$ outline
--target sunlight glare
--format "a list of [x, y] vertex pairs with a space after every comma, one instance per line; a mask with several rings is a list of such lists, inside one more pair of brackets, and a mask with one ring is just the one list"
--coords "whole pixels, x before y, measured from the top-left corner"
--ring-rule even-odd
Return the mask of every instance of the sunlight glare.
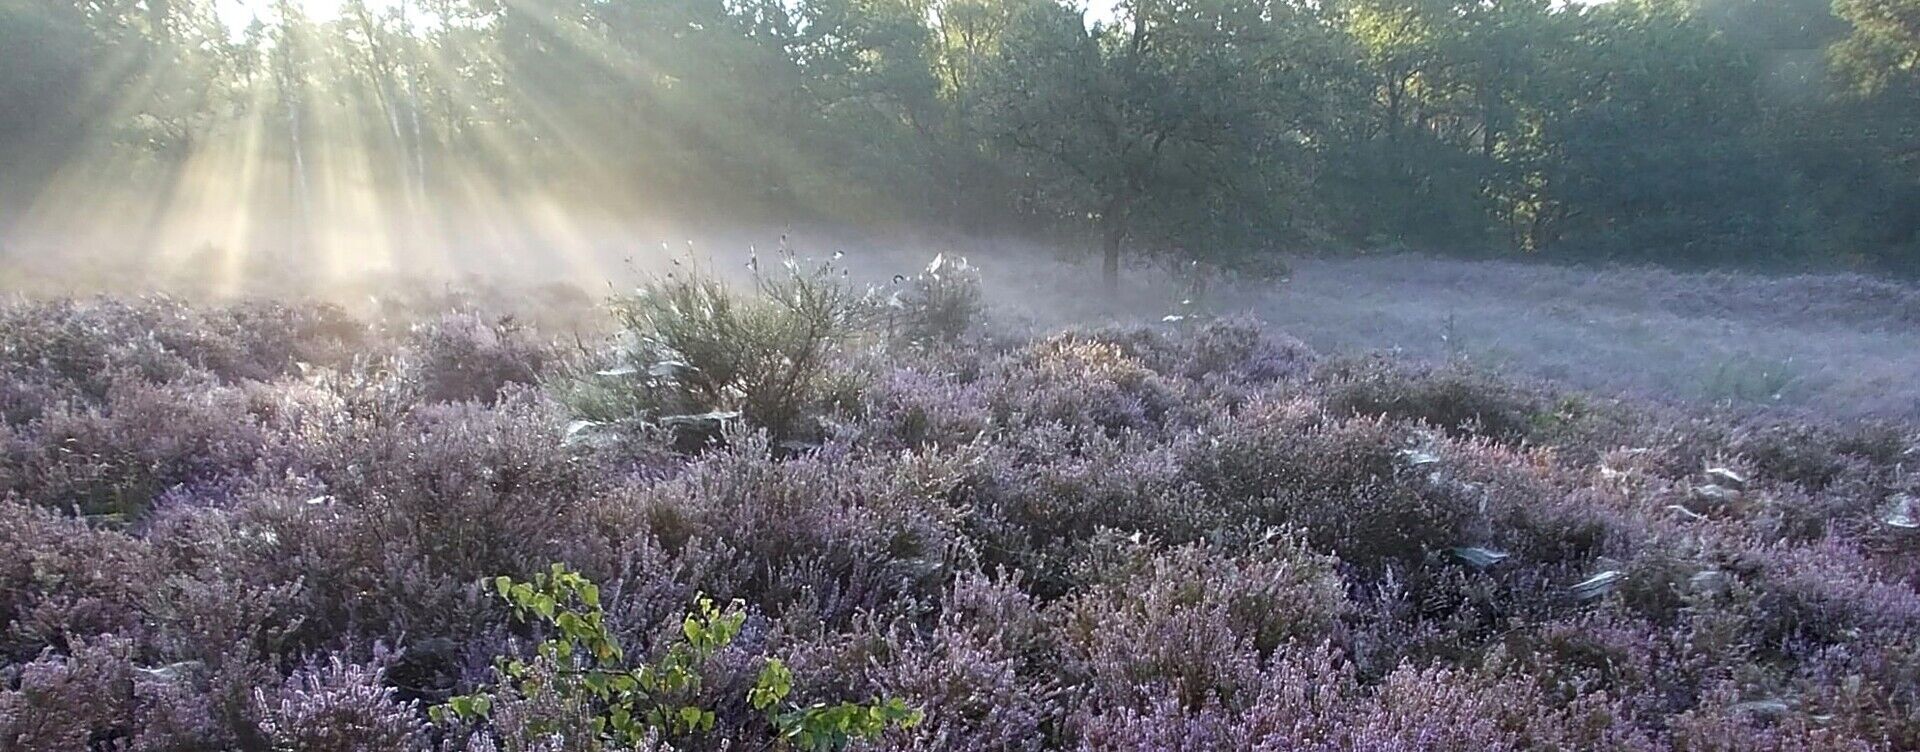
[[[264, 23], [270, 23], [279, 19], [279, 0], [214, 0], [215, 11], [222, 24], [235, 34], [244, 30], [257, 20]], [[338, 19], [347, 0], [287, 0], [289, 7], [309, 20], [322, 23]], [[397, 5], [399, 0], [366, 0], [367, 8], [378, 16]]]

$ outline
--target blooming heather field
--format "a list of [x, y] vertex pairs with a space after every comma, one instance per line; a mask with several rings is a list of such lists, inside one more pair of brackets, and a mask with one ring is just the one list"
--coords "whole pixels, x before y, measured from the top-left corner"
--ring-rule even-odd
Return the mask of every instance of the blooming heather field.
[[[1591, 268], [1397, 255], [1368, 258], [1309, 259], [1293, 262], [1289, 281], [1215, 279], [1200, 304], [1214, 311], [1254, 315], [1328, 353], [1386, 352], [1397, 359], [1439, 364], [1459, 363], [1529, 381], [1548, 380], [1610, 396], [1786, 411], [1813, 417], [1920, 419], [1920, 289], [1911, 284], [1858, 275], [1834, 274], [1770, 277], [1728, 272], [1688, 273], [1649, 268]], [[1177, 308], [1191, 284], [1140, 273], [1120, 298], [1102, 294], [1070, 270], [986, 263], [993, 290], [1007, 291], [998, 309], [1021, 311], [1051, 326], [1082, 321], [1156, 320]]]
[[[1903, 375], [1916, 300], [1904, 287], [1840, 278], [1773, 280], [1573, 271], [1404, 259], [1300, 264], [1283, 294], [1256, 299], [1224, 282], [1177, 322], [1016, 336], [1037, 310], [986, 309], [975, 270], [947, 261], [874, 296], [848, 286], [835, 270], [768, 262], [748, 291], [682, 271], [605, 302], [594, 328], [538, 328], [473, 309], [368, 317], [321, 305], [195, 304], [157, 298], [14, 301], [0, 311], [0, 750], [422, 750], [771, 749], [1032, 750], [1859, 750], [1920, 748], [1920, 548], [1912, 408], [1878, 380]], [[1676, 400], [1621, 400], [1539, 386], [1541, 375], [1615, 394], [1678, 394]], [[1115, 304], [1059, 300], [1043, 313], [1056, 318]], [[1208, 316], [1205, 309], [1251, 309], [1270, 323]], [[1795, 363], [1785, 378], [1743, 361]], [[1398, 345], [1406, 358], [1343, 355]]]

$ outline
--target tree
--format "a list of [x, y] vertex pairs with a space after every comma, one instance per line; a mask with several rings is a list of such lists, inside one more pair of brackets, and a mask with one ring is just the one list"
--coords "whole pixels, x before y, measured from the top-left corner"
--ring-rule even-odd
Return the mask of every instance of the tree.
[[1905, 98], [1920, 96], [1920, 3], [1915, 0], [1836, 0], [1834, 7], [1837, 14], [1853, 26], [1853, 32], [1833, 48], [1833, 58], [1840, 75], [1860, 93]]
[[[287, 211], [246, 225], [321, 232], [350, 210], [402, 221], [502, 213], [502, 231], [529, 193], [550, 207], [738, 223], [821, 221], [959, 229], [992, 226], [1095, 246], [1110, 284], [1128, 257], [1160, 254], [1218, 264], [1254, 264], [1282, 249], [1399, 246], [1481, 254], [1532, 252], [1690, 264], [1839, 260], [1886, 269], [1920, 263], [1920, 32], [1917, 0], [1615, 0], [1600, 5], [1542, 0], [1124, 0], [1112, 21], [1091, 26], [1070, 0], [347, 0], [328, 18], [301, 18], [298, 2], [277, 0], [244, 32], [223, 28], [206, 0], [0, 0], [0, 163], [8, 209], [76, 203], [31, 199], [56, 184], [84, 199], [153, 207], [154, 224], [186, 209], [174, 192], [239, 144], [253, 180], [236, 212]], [[525, 229], [550, 234], [554, 217], [541, 216]], [[99, 175], [107, 185], [75, 185], [75, 175]]]
[[1920, 268], [1920, 216], [1912, 208], [1920, 199], [1920, 3], [1915, 0], [1836, 0], [1835, 13], [1852, 25], [1852, 33], [1831, 47], [1830, 57], [1836, 77], [1848, 92], [1837, 101], [1836, 112], [1808, 140], [1823, 150], [1826, 203], [1842, 218], [1836, 225], [1849, 250], [1866, 256], [1877, 264], [1910, 272]]
[[1307, 15], [1305, 8], [1243, 0], [1132, 0], [1114, 25], [1087, 28], [1079, 10], [1050, 2], [1029, 2], [1013, 16], [985, 88], [985, 131], [1031, 176], [1030, 209], [1062, 219], [1090, 221], [1100, 237], [1103, 278], [1110, 286], [1117, 283], [1123, 249], [1128, 240], [1163, 249], [1208, 249], [1234, 229], [1270, 225], [1280, 197], [1261, 189], [1277, 186], [1274, 173], [1297, 167], [1293, 160], [1303, 152], [1295, 119], [1306, 110], [1288, 110], [1311, 86], [1282, 52], [1288, 40], [1281, 29]]
[[1683, 4], [1661, 0], [1622, 0], [1590, 11], [1583, 20], [1580, 55], [1572, 60], [1571, 97], [1546, 128], [1557, 153], [1548, 192], [1560, 209], [1561, 221], [1540, 239], [1543, 246], [1560, 244], [1559, 251], [1641, 260], [1668, 254], [1667, 261], [1684, 265], [1715, 261], [1769, 262], [1791, 251], [1800, 230], [1797, 217], [1786, 209], [1789, 186], [1768, 151], [1762, 106], [1756, 94], [1758, 72], [1749, 54], [1729, 44]]

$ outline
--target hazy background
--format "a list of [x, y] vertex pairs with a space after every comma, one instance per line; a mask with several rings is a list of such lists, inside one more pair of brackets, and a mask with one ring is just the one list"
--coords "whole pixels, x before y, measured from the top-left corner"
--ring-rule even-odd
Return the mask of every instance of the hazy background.
[[1593, 5], [1532, 0], [1133, 0], [1087, 5], [1051, 0], [0, 0], [0, 223], [13, 256], [114, 249], [142, 267], [202, 264], [235, 286], [255, 267], [299, 263], [330, 279], [362, 272], [502, 264], [577, 265], [612, 238], [803, 226], [1021, 237], [1068, 251], [1117, 259], [1149, 256], [1259, 269], [1273, 253], [1405, 249], [1452, 255], [1622, 261], [1689, 267], [1913, 271], [1920, 242], [1920, 42], [1912, 0], [1626, 0]]

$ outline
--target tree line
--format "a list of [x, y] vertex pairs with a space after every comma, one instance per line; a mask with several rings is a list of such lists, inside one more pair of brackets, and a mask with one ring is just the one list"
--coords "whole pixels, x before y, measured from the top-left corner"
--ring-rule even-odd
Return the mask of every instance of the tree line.
[[276, 190], [298, 206], [328, 158], [359, 158], [380, 192], [442, 206], [474, 191], [545, 185], [575, 196], [642, 195], [654, 211], [735, 219], [793, 217], [1005, 231], [1061, 239], [1098, 249], [1110, 276], [1127, 257], [1154, 255], [1257, 267], [1281, 252], [1396, 249], [1686, 265], [1835, 266], [1906, 272], [1920, 267], [1920, 0], [1618, 0], [1590, 6], [1537, 0], [1124, 0], [1098, 15], [1069, 0], [345, 0], [323, 19], [286, 0], [260, 4], [239, 28], [209, 0], [0, 0], [0, 168], [17, 197], [86, 159], [134, 160], [161, 185], [199, 150], [238, 142], [282, 171]]

